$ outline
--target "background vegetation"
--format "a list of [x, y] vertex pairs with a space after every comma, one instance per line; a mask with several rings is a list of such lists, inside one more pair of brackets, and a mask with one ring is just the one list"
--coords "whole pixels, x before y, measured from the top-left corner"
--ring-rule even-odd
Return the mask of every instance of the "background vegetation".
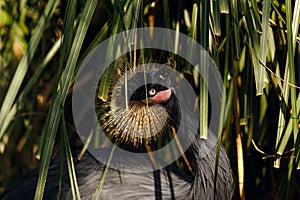
[[[40, 165], [40, 172], [48, 170], [50, 159], [64, 149], [69, 159], [70, 149], [81, 148], [74, 132], [70, 110], [70, 100], [73, 80], [80, 64], [87, 54], [99, 43], [110, 36], [123, 31], [138, 27], [157, 26], [176, 30], [188, 35], [197, 41], [209, 52], [222, 73], [224, 84], [224, 92], [221, 126], [219, 136], [228, 151], [236, 178], [236, 186], [235, 199], [298, 199], [300, 195], [300, 178], [298, 169], [300, 168], [299, 134], [300, 84], [300, 47], [299, 49], [300, 0], [249, 0], [179, 1], [157, 0], [150, 1], [134, 0], [77, 1], [39, 0], [0, 0], [0, 103], [0, 192], [4, 190], [16, 180], [34, 168]], [[201, 107], [208, 107], [206, 88], [198, 88]], [[40, 176], [36, 196], [36, 200], [42, 196], [46, 176]], [[207, 109], [200, 113], [204, 131], [208, 116]], [[187, 66], [177, 65], [182, 72], [192, 73]], [[78, 196], [74, 182], [74, 197]]]

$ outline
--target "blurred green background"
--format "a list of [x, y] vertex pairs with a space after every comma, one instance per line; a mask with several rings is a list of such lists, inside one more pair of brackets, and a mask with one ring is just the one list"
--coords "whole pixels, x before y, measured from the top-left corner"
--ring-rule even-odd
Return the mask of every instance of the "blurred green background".
[[[210, 54], [221, 72], [224, 83], [224, 93], [221, 126], [219, 136], [227, 150], [236, 179], [236, 191], [233, 199], [300, 199], [300, 153], [299, 149], [300, 139], [299, 134], [300, 124], [299, 120], [300, 100], [300, 37], [299, 33], [300, 15], [300, 0], [214, 0], [210, 1], [126, 0], [83, 1], [33, 0], [0, 0], [0, 121], [0, 193], [22, 176], [38, 166], [43, 170], [47, 171], [50, 159], [56, 155], [62, 147], [67, 151], [70, 144], [71, 149], [82, 147], [76, 136], [70, 110], [70, 101], [73, 82], [80, 64], [88, 53], [97, 45], [112, 35], [132, 28], [153, 26], [173, 29], [189, 36], [201, 44]], [[208, 107], [208, 96], [206, 89], [200, 86], [198, 90], [202, 108]], [[192, 69], [178, 60], [176, 66], [180, 72], [192, 75]], [[203, 131], [208, 120], [208, 109], [202, 109], [200, 114], [201, 122]], [[36, 197], [43, 193], [43, 185], [46, 177], [40, 177]], [[103, 87], [102, 92], [107, 93], [107, 87]], [[171, 54], [165, 58], [174, 59]]]

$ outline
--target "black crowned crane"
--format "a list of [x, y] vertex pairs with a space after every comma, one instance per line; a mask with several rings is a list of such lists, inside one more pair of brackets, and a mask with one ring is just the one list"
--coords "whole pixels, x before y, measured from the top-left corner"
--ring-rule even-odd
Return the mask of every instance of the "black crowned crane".
[[[129, 78], [125, 88], [123, 81], [116, 89], [117, 94], [114, 98], [110, 97], [104, 108], [110, 110], [100, 118], [103, 130], [107, 132], [108, 138], [126, 150], [144, 152], [148, 152], [150, 156], [143, 156], [139, 154], [133, 157], [118, 155], [113, 156], [118, 166], [108, 169], [101, 192], [100, 199], [111, 199], [115, 200], [126, 199], [206, 199], [232, 199], [234, 187], [234, 180], [229, 160], [223, 147], [221, 145], [218, 163], [218, 173], [215, 177], [216, 151], [216, 143], [214, 139], [201, 139], [197, 133], [190, 133], [190, 127], [198, 127], [197, 121], [189, 116], [182, 116], [175, 89], [171, 87], [166, 74], [159, 69], [155, 69], [148, 72], [139, 72]], [[168, 129], [177, 132], [182, 123], [188, 123], [184, 129], [187, 139], [191, 143], [185, 153], [181, 152], [188, 169], [187, 173], [170, 164], [160, 168], [157, 163], [165, 162], [154, 158], [149, 150], [159, 138], [166, 137]], [[91, 199], [103, 174], [106, 165], [101, 163], [91, 154], [87, 152], [81, 159], [75, 161], [75, 169], [81, 197], [83, 199]], [[37, 182], [37, 172], [35, 171], [26, 176], [21, 182], [0, 195], [0, 199], [33, 199]], [[50, 166], [43, 199], [57, 199], [60, 170], [60, 162], [54, 160]], [[60, 199], [73, 199], [66, 166], [63, 171], [63, 181]], [[137, 128], [131, 125], [137, 120], [141, 123], [146, 123], [149, 131], [157, 130], [158, 134], [147, 134], [147, 130]], [[128, 92], [127, 109], [122, 108], [125, 104], [118, 100]], [[153, 170], [138, 174], [134, 169], [140, 171], [146, 166], [152, 166]], [[142, 85], [135, 84], [140, 81], [146, 79], [151, 80]], [[133, 171], [120, 170], [124, 165]], [[145, 121], [138, 119], [147, 112], [147, 117], [143, 117]], [[121, 120], [125, 123], [121, 125], [114, 125]], [[103, 150], [102, 155], [108, 155], [109, 151]], [[204, 148], [210, 149], [203, 155]], [[126, 119], [129, 115], [134, 117], [130, 119]], [[127, 133], [131, 131], [137, 131], [134, 133]], [[180, 141], [183, 145], [186, 141]], [[111, 119], [114, 113], [115, 118]], [[214, 183], [216, 177], [216, 185]]]

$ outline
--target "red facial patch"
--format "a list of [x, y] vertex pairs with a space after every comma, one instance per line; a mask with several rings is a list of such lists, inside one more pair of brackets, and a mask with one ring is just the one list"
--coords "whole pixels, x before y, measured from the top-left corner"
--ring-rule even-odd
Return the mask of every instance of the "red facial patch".
[[171, 96], [171, 89], [166, 90], [158, 92], [155, 96], [154, 96], [150, 98], [149, 99], [148, 103], [151, 104], [158, 104], [166, 102]]

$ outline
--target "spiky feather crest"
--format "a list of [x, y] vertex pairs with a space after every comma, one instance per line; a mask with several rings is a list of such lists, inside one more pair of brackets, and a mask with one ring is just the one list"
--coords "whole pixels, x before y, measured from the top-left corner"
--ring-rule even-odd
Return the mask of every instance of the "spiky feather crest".
[[[148, 64], [132, 67], [128, 64], [120, 65], [121, 67], [113, 77], [110, 84], [107, 101], [102, 103], [101, 109], [107, 111], [99, 117], [100, 125], [104, 132], [110, 139], [114, 139], [118, 144], [132, 144], [136, 148], [143, 144], [149, 144], [156, 140], [161, 136], [165, 129], [170, 127], [170, 121], [171, 121], [168, 110], [159, 104], [148, 105], [139, 101], [126, 101], [126, 98], [122, 92], [122, 87], [126, 84], [124, 83], [134, 77], [137, 73], [142, 72], [158, 70], [158, 65], [152, 64]], [[126, 107], [126, 102], [128, 103]]]

